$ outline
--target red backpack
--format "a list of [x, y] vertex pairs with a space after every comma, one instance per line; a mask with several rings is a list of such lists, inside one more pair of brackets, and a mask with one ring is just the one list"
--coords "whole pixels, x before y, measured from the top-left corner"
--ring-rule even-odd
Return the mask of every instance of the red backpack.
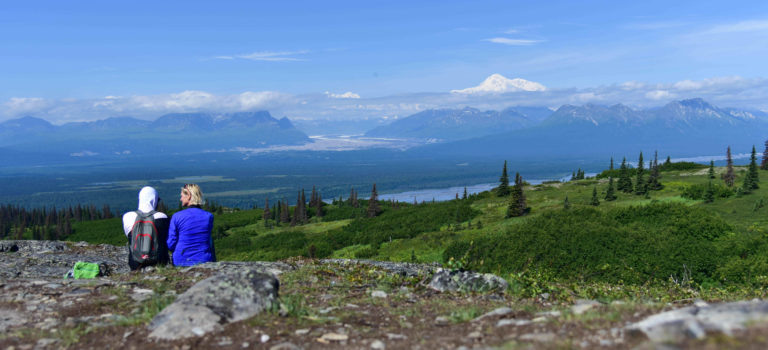
[[158, 262], [159, 252], [159, 245], [158, 240], [159, 234], [155, 224], [155, 220], [153, 215], [157, 212], [153, 210], [148, 213], [143, 213], [140, 211], [136, 211], [137, 217], [133, 225], [130, 235], [130, 242], [129, 251], [134, 261], [143, 266], [155, 264]]

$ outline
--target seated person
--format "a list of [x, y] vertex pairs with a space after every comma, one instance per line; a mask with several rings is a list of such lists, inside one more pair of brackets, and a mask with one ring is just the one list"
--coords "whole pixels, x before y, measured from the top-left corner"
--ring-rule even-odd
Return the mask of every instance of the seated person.
[[214, 216], [200, 207], [203, 202], [203, 196], [199, 186], [195, 184], [186, 184], [181, 190], [181, 205], [187, 208], [175, 213], [171, 218], [167, 244], [169, 250], [173, 252], [172, 257], [174, 266], [190, 266], [203, 263], [216, 261], [215, 252], [211, 233], [213, 228]]
[[[136, 270], [143, 267], [159, 264], [165, 265], [169, 263], [169, 255], [166, 243], [168, 235], [169, 220], [166, 214], [156, 211], [159, 200], [157, 191], [153, 187], [147, 186], [140, 190], [139, 195], [138, 210], [125, 213], [123, 216], [123, 225], [124, 231], [129, 241], [129, 251], [128, 262], [131, 270]], [[133, 254], [134, 248], [131, 244], [133, 240], [131, 235], [134, 230], [134, 226], [143, 223], [149, 225], [153, 225], [157, 235], [156, 239], [157, 249], [156, 256], [151, 257], [145, 261], [137, 261]], [[144, 234], [150, 234], [147, 230]], [[142, 230], [137, 227], [137, 231]]]

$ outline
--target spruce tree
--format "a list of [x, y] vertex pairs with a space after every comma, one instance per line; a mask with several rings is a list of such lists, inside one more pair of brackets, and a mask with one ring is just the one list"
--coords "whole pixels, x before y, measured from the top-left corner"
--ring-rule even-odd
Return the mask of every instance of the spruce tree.
[[632, 193], [633, 189], [632, 183], [626, 163], [626, 158], [624, 157], [621, 164], [619, 171], [619, 181], [618, 179], [617, 189], [623, 192], [628, 193]]
[[291, 222], [291, 218], [289, 210], [289, 207], [286, 200], [284, 199], [283, 198], [282, 205], [281, 214], [280, 218], [282, 223], [287, 223]]
[[756, 161], [756, 150], [754, 144], [751, 153], [750, 162], [746, 176], [750, 178], [750, 189], [759, 189], [759, 176], [758, 167]]
[[380, 212], [381, 211], [379, 207], [377, 189], [376, 190], [376, 185], [374, 182], [371, 195], [368, 202], [367, 215], [370, 218], [377, 216]]
[[463, 194], [462, 199], [468, 199], [468, 193], [467, 188], [465, 185]]
[[293, 226], [300, 225], [301, 217], [300, 211], [301, 195], [301, 191], [298, 191], [297, 194], [296, 206], [294, 207], [293, 216], [291, 217], [290, 226], [293, 227]]
[[715, 179], [714, 161], [712, 160], [711, 159], [708, 174], [709, 179]]
[[714, 201], [714, 188], [711, 181], [709, 181], [707, 188], [704, 194], [704, 200], [706, 203], [710, 203]]
[[523, 187], [524, 183], [522, 177], [519, 173], [516, 173], [515, 182], [511, 192], [511, 199], [508, 208], [507, 217], [513, 217], [525, 215], [529, 211], [526, 200]]
[[614, 170], [614, 161], [613, 157], [611, 157], [610, 162], [609, 170]]
[[635, 184], [635, 194], [642, 195], [646, 193], [647, 189], [647, 184], [644, 179], [644, 168], [643, 155], [641, 151], [640, 153], [638, 163], [636, 179]]
[[507, 161], [505, 160], [501, 177], [500, 178], [500, 183], [496, 190], [497, 196], [502, 197], [509, 195], [510, 191], [509, 186], [509, 181], [507, 167]]
[[592, 197], [590, 203], [591, 205], [595, 206], [599, 206], [600, 203], [598, 198], [596, 186], [593, 187]]
[[269, 220], [271, 219], [271, 215], [268, 196], [265, 199], [265, 205], [262, 217], [264, 221], [264, 225], [265, 227], [269, 227]]
[[323, 204], [322, 196], [318, 191], [317, 195], [315, 209], [315, 215], [318, 217], [323, 217], [324, 215], [323, 208], [322, 210]]
[[727, 161], [726, 170], [725, 174], [721, 175], [725, 183], [728, 187], [732, 187], [734, 184], [735, 177], [733, 169], [733, 161], [732, 159], [730, 146], [728, 146], [727, 151]]
[[766, 140], [765, 143], [765, 149], [763, 153], [762, 160], [761, 164], [760, 169], [764, 170], [768, 170], [768, 140]]
[[671, 159], [671, 158], [672, 157], [668, 156], [664, 164], [666, 166], [670, 165], [672, 164]]
[[567, 194], [566, 196], [563, 203], [563, 208], [566, 210], [570, 209], [571, 205], [569, 201]]
[[606, 201], [612, 201], [617, 199], [617, 197], [615, 194], [614, 186], [614, 182], [612, 177], [609, 177], [609, 182], [608, 187], [605, 198]]
[[303, 188], [302, 187], [301, 194], [301, 198], [300, 196], [301, 202], [301, 209], [300, 214], [301, 214], [300, 218], [299, 218], [302, 225], [308, 223], [308, 217], [307, 212], [305, 192]]
[[661, 177], [660, 171], [657, 158], [657, 151], [654, 156], [654, 160], [651, 165], [649, 177], [647, 185], [647, 190], [659, 190], [663, 189], [663, 185], [658, 181]]

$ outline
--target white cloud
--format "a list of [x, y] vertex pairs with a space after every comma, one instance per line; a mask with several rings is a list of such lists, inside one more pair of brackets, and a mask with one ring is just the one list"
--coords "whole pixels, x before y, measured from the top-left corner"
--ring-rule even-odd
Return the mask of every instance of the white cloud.
[[348, 92], [341, 94], [337, 94], [326, 91], [325, 94], [326, 95], [330, 98], [341, 99], [361, 99], [360, 95], [352, 92]]
[[16, 115], [26, 113], [32, 113], [36, 111], [45, 109], [49, 107], [49, 103], [47, 100], [40, 98], [26, 98], [12, 97], [4, 104], [10, 114]]
[[265, 108], [275, 101], [278, 101], [285, 98], [286, 96], [278, 92], [266, 91], [261, 92], [247, 92], [241, 93], [238, 97], [239, 108], [242, 110], [247, 110], [259, 108]]
[[755, 32], [759, 32], [768, 31], [768, 20], [751, 20], [749, 21], [743, 21], [735, 23], [721, 25], [715, 26], [703, 32], [702, 34], [719, 34], [732, 33]]
[[542, 42], [539, 40], [519, 39], [515, 39], [500, 37], [484, 39], [484, 41], [501, 44], [515, 46], [528, 46]]
[[256, 61], [305, 61], [306, 59], [294, 57], [294, 56], [307, 54], [308, 51], [303, 50], [301, 51], [260, 51], [247, 54], [233, 55], [222, 55], [213, 57], [216, 59], [231, 60], [240, 59]]
[[571, 99], [573, 101], [580, 103], [592, 102], [604, 100], [604, 98], [594, 92], [586, 92], [582, 93], [578, 93], [573, 95]]
[[731, 77], [723, 77], [713, 78], [696, 81], [688, 80], [684, 80], [677, 82], [672, 85], [676, 89], [685, 91], [688, 90], [697, 90], [705, 88], [715, 87], [720, 86], [728, 86], [737, 85], [746, 82], [746, 79], [736, 76]]
[[663, 90], [653, 90], [655, 91], [650, 91], [645, 94], [645, 97], [649, 99], [655, 100], [659, 100], [666, 99], [673, 97], [673, 96], [669, 91]]
[[70, 153], [70, 156], [75, 157], [84, 157], [95, 156], [99, 154], [99, 153], [94, 152], [87, 150], [83, 150], [85, 151], [74, 153]]
[[642, 83], [643, 82], [632, 81], [628, 81], [623, 83], [619, 86], [624, 90], [628, 91], [641, 89], [646, 87], [646, 84]]

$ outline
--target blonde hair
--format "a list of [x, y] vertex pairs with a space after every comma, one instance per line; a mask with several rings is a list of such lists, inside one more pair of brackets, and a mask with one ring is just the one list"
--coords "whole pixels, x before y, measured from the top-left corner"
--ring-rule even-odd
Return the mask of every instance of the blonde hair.
[[185, 184], [181, 191], [189, 195], [190, 195], [190, 200], [189, 205], [203, 205], [203, 196], [202, 192], [200, 188], [197, 184]]

